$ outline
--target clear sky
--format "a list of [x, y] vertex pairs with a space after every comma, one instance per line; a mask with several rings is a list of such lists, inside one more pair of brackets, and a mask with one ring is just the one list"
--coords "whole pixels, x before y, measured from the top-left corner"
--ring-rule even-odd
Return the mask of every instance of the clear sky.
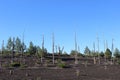
[[74, 35], [76, 31], [78, 45], [80, 46], [80, 51], [83, 52], [85, 47], [88, 46], [92, 51], [93, 47], [93, 42], [95, 42], [97, 46], [97, 38], [96, 40], [97, 35], [97, 33], [100, 41], [100, 51], [104, 50], [104, 40], [107, 40], [109, 48], [111, 49], [112, 38], [114, 38], [114, 46], [118, 48], [120, 48], [120, 35], [119, 37], [120, 31], [120, 0], [0, 0], [0, 44], [2, 44], [2, 40], [4, 40], [6, 44], [9, 37], [18, 37], [22, 38], [22, 35], [24, 31], [26, 45], [28, 46], [30, 41], [32, 41], [36, 45], [40, 45], [41, 47], [42, 40], [42, 36], [44, 33], [45, 39], [45, 46], [48, 50], [50, 53], [52, 50], [52, 34], [54, 31], [55, 37], [55, 45], [60, 45], [61, 47], [64, 46], [64, 50], [70, 53], [71, 49], [74, 49]]

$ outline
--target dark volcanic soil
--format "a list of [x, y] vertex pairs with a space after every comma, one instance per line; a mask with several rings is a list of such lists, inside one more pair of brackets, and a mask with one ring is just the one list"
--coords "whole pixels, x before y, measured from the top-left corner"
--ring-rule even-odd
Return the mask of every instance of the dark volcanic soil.
[[25, 69], [18, 68], [10, 69], [1, 69], [0, 74], [0, 80], [120, 80], [120, 66], [118, 65], [106, 65], [108, 66], [100, 65], [88, 65], [86, 68], [84, 65], [80, 65], [77, 67], [68, 68], [60, 69], [60, 68], [58, 69], [54, 67], [44, 68], [40, 67], [38, 68], [34, 67]]

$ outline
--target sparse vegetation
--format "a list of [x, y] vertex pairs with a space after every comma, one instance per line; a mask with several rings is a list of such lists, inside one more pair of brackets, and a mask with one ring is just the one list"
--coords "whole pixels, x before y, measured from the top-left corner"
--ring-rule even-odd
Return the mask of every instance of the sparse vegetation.
[[64, 62], [59, 63], [58, 64], [57, 63], [58, 67], [62, 68], [66, 68], [64, 67], [66, 66]]
[[[7, 68], [10, 69], [8, 75], [18, 75], [18, 73], [16, 73], [16, 69], [17, 70], [23, 73], [25, 75], [24, 73], [28, 73], [26, 74], [28, 75], [23, 77], [25, 77], [25, 79], [29, 79], [26, 77], [34, 76], [34, 78], [30, 78], [31, 79], [43, 80], [46, 79], [42, 76], [48, 76], [48, 72], [49, 72], [49, 76], [50, 78], [50, 74], [54, 74], [54, 79], [55, 78], [59, 76], [55, 76], [56, 73], [56, 75], [60, 72], [60, 73], [70, 77], [71, 78], [67, 78], [64, 80], [68, 79], [72, 80], [76, 79], [77, 80], [81, 79], [81, 76], [84, 75], [87, 77], [87, 75], [92, 75], [90, 74], [89, 73], [91, 72], [92, 68], [96, 68], [97, 70], [100, 66], [101, 71], [103, 70], [107, 71], [111, 69], [111, 67], [109, 67], [110, 61], [112, 61], [114, 58], [114, 63], [119, 64], [120, 64], [120, 59], [119, 55], [120, 53], [119, 49], [115, 49], [114, 56], [111, 55], [113, 54], [109, 48], [107, 48], [105, 52], [99, 52], [94, 50], [94, 51], [89, 49], [87, 45], [83, 54], [82, 52], [81, 54], [80, 50], [74, 49], [76, 50], [71, 50], [70, 54], [64, 51], [64, 54], [63, 51], [64, 47], [63, 46], [62, 50], [60, 46], [58, 46], [58, 52], [56, 48], [56, 52], [55, 54], [54, 47], [55, 43], [54, 42], [54, 34], [53, 36], [53, 42], [52, 49], [53, 53], [51, 53], [47, 52], [47, 50], [44, 46], [44, 40], [43, 38], [42, 47], [38, 46], [33, 44], [33, 42], [30, 42], [29, 47], [25, 47], [25, 43], [23, 46], [23, 42], [17, 37], [12, 39], [11, 36], [8, 40], [7, 46], [5, 48], [2, 43], [2, 48], [4, 47], [0, 53], [1, 63], [1, 68], [5, 68], [7, 71]], [[99, 59], [101, 60], [100, 63], [104, 65], [95, 66], [99, 63]], [[34, 70], [35, 71], [40, 74], [38, 77], [38, 74], [34, 75]], [[61, 73], [59, 70], [60, 69], [65, 73]], [[42, 70], [38, 72], [35, 69]], [[76, 59], [77, 61], [77, 65], [75, 65]], [[32, 75], [28, 76], [29, 72]], [[76, 42], [75, 41], [75, 46], [76, 46]], [[120, 66], [118, 65], [113, 65], [116, 66]], [[25, 72], [22, 72], [23, 69]], [[75, 75], [71, 74], [74, 73]], [[72, 78], [73, 75], [74, 79]], [[46, 70], [46, 72], [43, 71]], [[51, 72], [48, 71], [51, 70]], [[44, 74], [44, 75], [42, 74], [43, 72]], [[22, 76], [22, 74], [19, 75]], [[64, 71], [66, 70], [67, 72]], [[78, 47], [74, 47], [76, 48]], [[106, 58], [106, 62], [105, 60]], [[107, 62], [107, 66], [106, 64]], [[33, 71], [31, 71], [32, 69]], [[57, 72], [58, 70], [59, 72]], [[86, 72], [90, 72], [88, 73]], [[66, 69], [67, 68], [69, 69]], [[67, 75], [68, 74], [70, 75]], [[53, 78], [53, 75], [52, 76]]]

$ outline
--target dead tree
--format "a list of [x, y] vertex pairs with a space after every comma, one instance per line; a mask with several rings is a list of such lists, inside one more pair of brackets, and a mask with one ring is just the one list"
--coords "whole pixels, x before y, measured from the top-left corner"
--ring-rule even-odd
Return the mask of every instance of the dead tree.
[[52, 44], [53, 42], [52, 46], [53, 58], [53, 65], [55, 63], [54, 56], [54, 32], [52, 35]]
[[[92, 56], [94, 57], [93, 61], [94, 59], [94, 64], [96, 64], [96, 59], [95, 55]], [[94, 52], [93, 53], [95, 54], [95, 41], [93, 44]]]
[[[114, 45], [113, 40], [115, 39], [112, 39], [112, 50], [111, 48], [112, 52], [111, 59], [111, 63], [114, 63], [114, 59], [112, 59], [113, 54], [114, 50]], [[113, 60], [113, 61], [112, 62], [112, 60]]]
[[[106, 39], [106, 51], [108, 47], [108, 43]], [[105, 54], [105, 61], [107, 64], [107, 56]]]
[[41, 64], [43, 62], [43, 58], [44, 50], [44, 34], [43, 36], [42, 47], [41, 59]]
[[99, 65], [101, 63], [100, 59], [99, 50], [99, 37], [97, 36], [98, 48], [98, 55]]
[[104, 53], [106, 49], [105, 45], [105, 42], [104, 35], [103, 36], [103, 40], [104, 38], [103, 42], [104, 48]]
[[80, 47], [78, 45], [78, 53], [80, 53]]
[[23, 59], [24, 60], [23, 62], [25, 65], [25, 59], [24, 52], [25, 48], [24, 39], [24, 31], [23, 33], [22, 40], [21, 53], [21, 63]]
[[[104, 54], [106, 50], [105, 42], [105, 38], [103, 42], [104, 48]], [[105, 61], [106, 63], [106, 56], [104, 56]], [[103, 37], [104, 39], [104, 34]]]
[[58, 53], [58, 49], [56, 44], [55, 48], [56, 46], [56, 55]]
[[24, 54], [24, 34], [23, 32], [22, 43], [22, 52], [21, 50], [22, 54], [22, 58]]
[[[104, 36], [104, 33], [103, 36], [103, 40], [104, 50], [104, 54], [107, 48], [105, 47], [107, 47], [106, 44]], [[105, 64], [106, 62], [106, 56], [105, 54], [104, 58]]]
[[76, 35], [76, 32], [75, 35], [75, 64], [78, 64], [78, 58], [77, 47]]

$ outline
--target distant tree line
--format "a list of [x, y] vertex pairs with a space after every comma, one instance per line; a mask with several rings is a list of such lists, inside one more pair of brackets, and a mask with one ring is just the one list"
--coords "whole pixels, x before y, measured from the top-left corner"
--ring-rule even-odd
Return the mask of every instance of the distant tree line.
[[27, 48], [24, 42], [25, 41], [23, 41], [18, 37], [14, 38], [16, 37], [11, 38], [10, 36], [9, 38], [6, 45], [4, 47], [3, 44], [0, 52], [1, 54], [2, 52], [2, 56], [7, 55], [12, 55], [13, 52], [16, 54], [31, 55], [38, 55], [40, 58], [41, 54], [42, 56], [46, 56], [44, 55], [47, 54], [47, 49], [45, 48], [43, 49], [39, 47], [41, 46], [38, 46], [34, 45], [32, 41], [29, 43], [29, 47]]
[[[101, 51], [102, 52], [95, 51], [95, 52], [90, 50], [88, 47], [89, 46], [86, 46], [83, 54], [77, 51], [79, 57], [80, 56], [85, 56], [92, 57], [96, 56], [94, 57], [100, 56], [101, 58], [106, 57], [108, 59], [112, 58], [110, 57], [120, 58], [120, 52], [118, 48], [115, 49], [113, 53], [112, 54], [112, 52], [108, 47], [105, 52]], [[70, 55], [75, 55], [76, 51], [75, 53], [75, 50], [71, 50]], [[113, 54], [113, 57], [112, 55]]]
[[[41, 48], [40, 46], [34, 45], [32, 41], [29, 43], [29, 47], [27, 48], [24, 42], [25, 41], [23, 41], [18, 37], [14, 38], [16, 37], [11, 38], [13, 37], [9, 37], [6, 45], [4, 45], [6, 46], [2, 45], [1, 51], [0, 53], [4, 53], [1, 55], [7, 55], [12, 53], [13, 50], [15, 53], [16, 54], [24, 54], [31, 55], [35, 55], [40, 56], [38, 57], [44, 56], [48, 53], [46, 48]], [[109, 59], [114, 56], [115, 58], [119, 59], [120, 57], [120, 52], [118, 48], [115, 49], [113, 53], [112, 52], [108, 47], [105, 52], [99, 52], [91, 50], [90, 50], [88, 46], [86, 46], [84, 52], [85, 53], [80, 53], [80, 52], [75, 50], [71, 50], [70, 54], [66, 53], [68, 52], [63, 52], [62, 54], [61, 50], [59, 50], [59, 54], [69, 55], [71, 56], [75, 56], [76, 52], [78, 56], [86, 57], [84, 56], [91, 57], [95, 57], [100, 56], [101, 58], [105, 58], [104, 57], [108, 59]]]

